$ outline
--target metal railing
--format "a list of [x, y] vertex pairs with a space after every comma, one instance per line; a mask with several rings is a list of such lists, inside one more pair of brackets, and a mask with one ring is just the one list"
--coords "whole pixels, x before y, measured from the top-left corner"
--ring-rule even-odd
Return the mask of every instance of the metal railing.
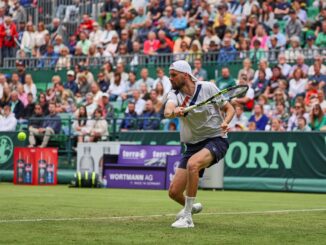
[[[318, 55], [326, 57], [326, 48], [321, 48], [319, 49], [303, 49], [300, 51], [285, 50], [284, 52], [278, 50], [260, 51], [258, 55], [252, 51], [241, 52], [243, 51], [224, 52], [202, 53], [198, 54], [182, 53], [177, 54], [167, 53], [152, 55], [138, 54], [122, 55], [118, 55], [102, 57], [73, 56], [70, 58], [71, 66], [78, 64], [84, 65], [95, 68], [100, 67], [106, 62], [108, 61], [115, 65], [121, 62], [127, 65], [131, 68], [144, 65], [151, 64], [155, 66], [169, 66], [174, 61], [180, 59], [184, 59], [191, 63], [197, 58], [202, 60], [203, 64], [210, 65], [224, 65], [241, 62], [243, 59], [248, 58], [254, 63], [258, 63], [261, 59], [265, 58], [271, 63], [277, 63], [277, 56], [281, 53], [284, 53], [287, 59], [289, 63], [294, 63], [299, 54], [303, 54], [305, 56], [305, 60], [313, 60]], [[33, 68], [60, 69], [56, 67], [57, 58], [29, 57], [31, 58], [4, 58], [3, 69], [15, 69], [17, 61], [23, 62], [27, 68]]]

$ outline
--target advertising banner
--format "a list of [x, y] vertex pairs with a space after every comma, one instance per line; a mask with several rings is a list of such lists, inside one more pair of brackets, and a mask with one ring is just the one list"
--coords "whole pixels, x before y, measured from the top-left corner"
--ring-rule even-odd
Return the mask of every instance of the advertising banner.
[[13, 163], [14, 147], [22, 147], [28, 144], [28, 138], [23, 141], [19, 141], [17, 137], [18, 132], [0, 132], [0, 170], [12, 170], [13, 168]]
[[181, 158], [182, 160], [182, 155], [179, 154], [179, 155], [170, 156], [169, 154], [167, 157], [167, 161], [166, 178], [166, 189], [169, 189], [170, 185], [178, 167], [180, 163]]
[[15, 147], [13, 151], [14, 171], [14, 184], [34, 185], [36, 184], [35, 173], [35, 148], [31, 148]]
[[142, 146], [136, 145], [121, 145], [118, 161], [121, 164], [128, 164], [146, 166], [166, 166], [166, 155], [181, 155], [181, 146], [171, 146], [149, 145]]
[[225, 176], [286, 178], [301, 178], [326, 179], [326, 133], [313, 132], [305, 133], [269, 133], [252, 132], [248, 133], [229, 133], [230, 146], [225, 157]]
[[77, 150], [77, 172], [82, 171], [95, 172], [99, 174], [100, 178], [102, 178], [103, 170], [103, 154], [114, 154], [118, 155], [120, 151], [120, 144], [134, 144], [131, 142], [115, 142], [107, 141], [105, 142], [99, 142], [93, 143], [95, 142], [85, 143], [78, 143]]
[[107, 182], [107, 188], [119, 188], [140, 189], [165, 189], [165, 169], [160, 169], [162, 170], [156, 169], [146, 170], [139, 168], [129, 169], [118, 168], [114, 169], [110, 169], [105, 171]]
[[31, 148], [15, 147], [14, 152], [14, 184], [40, 185], [56, 185], [57, 183], [58, 152], [57, 148]]

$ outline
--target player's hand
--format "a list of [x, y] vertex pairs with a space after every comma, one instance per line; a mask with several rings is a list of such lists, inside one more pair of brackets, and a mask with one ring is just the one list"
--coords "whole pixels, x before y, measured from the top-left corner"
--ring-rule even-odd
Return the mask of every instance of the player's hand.
[[221, 127], [222, 132], [225, 134], [229, 131], [229, 124], [225, 122], [222, 122]]
[[174, 115], [175, 117], [179, 117], [184, 116], [184, 109], [186, 108], [182, 107], [176, 107], [174, 110]]

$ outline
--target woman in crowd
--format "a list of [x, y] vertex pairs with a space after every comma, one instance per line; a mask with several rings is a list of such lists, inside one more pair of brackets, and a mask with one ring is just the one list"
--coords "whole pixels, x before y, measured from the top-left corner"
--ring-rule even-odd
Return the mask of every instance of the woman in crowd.
[[[17, 86], [18, 98], [24, 105], [25, 107], [28, 103], [27, 94], [24, 89], [24, 86], [22, 84], [18, 84]], [[35, 99], [37, 98], [33, 97], [33, 101], [37, 100]]]
[[296, 126], [297, 128], [297, 122], [299, 117], [305, 117], [306, 121], [309, 122], [310, 120], [309, 115], [310, 114], [306, 113], [305, 106], [303, 101], [304, 100], [298, 99], [302, 97], [297, 97], [294, 107], [294, 108], [291, 109], [291, 116], [289, 119], [288, 124], [287, 131], [293, 131]]
[[48, 107], [48, 103], [46, 98], [46, 94], [42, 92], [40, 94], [39, 93], [38, 102], [42, 108], [42, 110], [44, 115], [48, 115], [49, 113]]
[[293, 78], [290, 80], [289, 85], [289, 95], [290, 99], [294, 99], [296, 96], [300, 95], [304, 95], [306, 90], [307, 83], [307, 79], [304, 78], [304, 74], [301, 68], [296, 68], [293, 74]]
[[31, 74], [27, 74], [26, 73], [25, 78], [24, 90], [26, 94], [31, 93], [33, 94], [34, 101], [37, 97], [37, 90], [36, 86], [33, 81], [32, 78]]
[[62, 69], [66, 69], [69, 70], [71, 65], [71, 57], [69, 53], [69, 49], [67, 47], [63, 47], [60, 51], [60, 56], [56, 64], [56, 69], [57, 71]]
[[249, 122], [255, 122], [258, 131], [259, 130], [264, 131], [267, 124], [269, 120], [267, 116], [264, 114], [264, 110], [262, 105], [258, 104], [257, 104], [254, 106], [253, 115], [250, 117]]
[[91, 142], [95, 142], [99, 140], [106, 140], [109, 135], [107, 122], [103, 117], [103, 113], [102, 109], [98, 108], [94, 111], [93, 124], [90, 131], [88, 141]]
[[315, 104], [313, 107], [311, 112], [310, 113], [310, 126], [313, 131], [321, 131], [321, 130], [325, 131], [326, 129], [326, 116], [323, 112], [321, 108], [320, 104]]
[[78, 142], [84, 142], [84, 140], [85, 136], [89, 135], [90, 131], [93, 126], [94, 121], [89, 119], [87, 113], [86, 107], [85, 106], [81, 106], [78, 111], [78, 114], [76, 118], [73, 123], [72, 127], [74, 131], [74, 134], [78, 136]]

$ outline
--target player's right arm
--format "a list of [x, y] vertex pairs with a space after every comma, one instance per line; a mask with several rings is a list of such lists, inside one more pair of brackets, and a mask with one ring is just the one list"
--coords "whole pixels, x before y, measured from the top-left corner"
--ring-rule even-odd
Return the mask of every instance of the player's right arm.
[[184, 115], [184, 107], [178, 107], [177, 104], [178, 104], [176, 96], [173, 92], [170, 92], [168, 96], [167, 101], [165, 106], [164, 115], [165, 118], [172, 118], [179, 117]]

